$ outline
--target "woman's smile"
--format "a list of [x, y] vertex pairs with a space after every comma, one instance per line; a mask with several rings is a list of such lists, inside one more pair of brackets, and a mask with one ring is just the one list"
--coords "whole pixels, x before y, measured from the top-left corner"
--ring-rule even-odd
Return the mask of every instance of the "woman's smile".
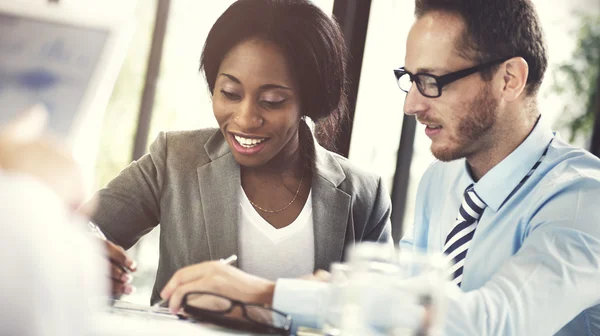
[[229, 132], [230, 143], [231, 143], [234, 150], [240, 154], [245, 155], [254, 155], [262, 151], [267, 145], [270, 138], [264, 137], [248, 136], [244, 136]]

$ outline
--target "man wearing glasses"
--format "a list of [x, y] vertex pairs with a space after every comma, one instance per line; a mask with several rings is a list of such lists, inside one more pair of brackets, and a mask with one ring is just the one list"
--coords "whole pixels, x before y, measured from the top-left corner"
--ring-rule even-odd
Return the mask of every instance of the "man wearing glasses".
[[[531, 0], [416, 0], [416, 20], [408, 36], [405, 66], [394, 71], [400, 87], [407, 94], [404, 111], [426, 126], [425, 132], [432, 140], [431, 151], [438, 160], [429, 167], [418, 187], [415, 223], [400, 243], [402, 248], [444, 253], [453, 266], [447, 274], [451, 283], [444, 335], [591, 335], [600, 333], [600, 227], [600, 160], [586, 151], [569, 146], [550, 130], [535, 100], [547, 66], [546, 49], [538, 18]], [[163, 293], [165, 297], [173, 294], [173, 306], [178, 307], [182, 285], [200, 288], [218, 288], [223, 294], [269, 303], [273, 300], [275, 308], [292, 314], [296, 322], [304, 323], [314, 317], [324, 285], [296, 280], [281, 280], [274, 284], [211, 263], [177, 273]]]

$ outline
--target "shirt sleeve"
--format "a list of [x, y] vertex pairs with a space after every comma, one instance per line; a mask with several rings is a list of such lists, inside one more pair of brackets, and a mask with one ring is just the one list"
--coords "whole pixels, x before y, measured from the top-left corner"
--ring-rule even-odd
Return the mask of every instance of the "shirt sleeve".
[[550, 335], [556, 333], [583, 311], [597, 304], [600, 297], [600, 265], [600, 226], [597, 222], [599, 217], [597, 208], [598, 183], [589, 181], [573, 185], [557, 193], [552, 193], [530, 220], [529, 229], [518, 252], [506, 262], [496, 274], [480, 289], [464, 293], [455, 288], [448, 291], [448, 304], [445, 335]]
[[298, 279], [279, 279], [276, 283], [275, 291], [273, 301], [273, 308], [291, 315], [293, 323], [294, 330], [300, 326], [312, 328], [321, 328], [322, 322], [319, 317], [322, 315], [320, 310], [324, 307], [329, 288], [328, 284], [323, 282], [302, 280]]

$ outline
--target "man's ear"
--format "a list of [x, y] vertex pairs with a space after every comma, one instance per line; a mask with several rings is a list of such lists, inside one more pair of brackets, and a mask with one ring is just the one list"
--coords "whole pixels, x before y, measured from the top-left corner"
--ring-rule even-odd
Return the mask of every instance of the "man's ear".
[[503, 98], [507, 101], [513, 101], [520, 97], [526, 88], [529, 70], [527, 62], [521, 57], [514, 57], [505, 62], [500, 69], [502, 72], [504, 86], [503, 87]]

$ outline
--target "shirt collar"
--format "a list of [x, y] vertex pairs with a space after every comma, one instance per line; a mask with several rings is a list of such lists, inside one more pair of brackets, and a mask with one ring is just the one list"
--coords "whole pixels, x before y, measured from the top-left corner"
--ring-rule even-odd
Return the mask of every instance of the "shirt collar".
[[[486, 203], [487, 207], [496, 212], [513, 190], [527, 174], [542, 155], [545, 149], [552, 139], [554, 135], [551, 129], [546, 123], [544, 118], [540, 117], [533, 129], [526, 139], [507, 157], [495, 166], [474, 185], [475, 193]], [[466, 159], [464, 169], [468, 180], [468, 184], [474, 183], [468, 169]]]

